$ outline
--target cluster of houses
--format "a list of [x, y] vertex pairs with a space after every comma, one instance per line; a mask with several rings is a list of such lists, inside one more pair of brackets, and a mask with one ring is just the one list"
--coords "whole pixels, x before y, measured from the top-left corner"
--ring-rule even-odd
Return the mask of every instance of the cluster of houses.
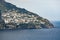
[[38, 18], [33, 15], [24, 14], [20, 13], [16, 13], [15, 11], [11, 11], [13, 12], [2, 13], [2, 18], [5, 22], [6, 23], [19, 23], [17, 24], [22, 23], [26, 23], [33, 22], [37, 22], [40, 21], [36, 19]]

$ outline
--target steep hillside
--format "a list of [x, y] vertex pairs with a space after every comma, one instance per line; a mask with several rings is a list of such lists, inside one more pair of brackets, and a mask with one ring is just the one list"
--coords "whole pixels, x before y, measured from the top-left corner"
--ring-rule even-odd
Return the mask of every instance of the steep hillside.
[[[34, 13], [26, 10], [26, 9], [23, 8], [19, 8], [12, 4], [4, 1], [5, 0], [0, 0], [0, 29], [18, 29], [16, 28], [25, 29], [31, 29], [35, 28], [33, 29], [46, 28], [53, 28], [54, 27], [52, 23], [49, 22], [51, 21], [49, 21], [46, 19], [45, 19]], [[3, 25], [3, 26], [2, 27], [2, 25]]]

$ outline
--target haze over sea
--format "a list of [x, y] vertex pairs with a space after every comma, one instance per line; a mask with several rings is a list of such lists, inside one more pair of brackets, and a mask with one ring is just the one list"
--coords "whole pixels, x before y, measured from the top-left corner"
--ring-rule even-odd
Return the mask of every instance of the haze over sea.
[[13, 30], [6, 31], [8, 30], [4, 31], [0, 31], [0, 40], [60, 40], [60, 22], [58, 20], [57, 22], [53, 22], [53, 23], [55, 26], [55, 28], [49, 29], [30, 29], [18, 30], [14, 30], [12, 31]]

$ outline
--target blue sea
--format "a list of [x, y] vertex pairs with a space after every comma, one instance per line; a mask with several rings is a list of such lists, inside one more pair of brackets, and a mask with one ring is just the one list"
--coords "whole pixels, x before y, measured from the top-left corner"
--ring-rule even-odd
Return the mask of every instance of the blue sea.
[[60, 22], [56, 21], [58, 22], [51, 22], [54, 24], [55, 28], [47, 29], [30, 29], [18, 30], [12, 30], [4, 31], [0, 31], [0, 40], [60, 40]]

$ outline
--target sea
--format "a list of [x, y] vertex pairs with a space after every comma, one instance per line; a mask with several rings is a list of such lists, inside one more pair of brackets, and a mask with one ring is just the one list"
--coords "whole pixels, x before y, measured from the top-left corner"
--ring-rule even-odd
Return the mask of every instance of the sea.
[[0, 31], [0, 40], [60, 40], [60, 21], [54, 21], [56, 22], [51, 22], [53, 23], [55, 27], [50, 29], [28, 29], [16, 30], [8, 30]]

